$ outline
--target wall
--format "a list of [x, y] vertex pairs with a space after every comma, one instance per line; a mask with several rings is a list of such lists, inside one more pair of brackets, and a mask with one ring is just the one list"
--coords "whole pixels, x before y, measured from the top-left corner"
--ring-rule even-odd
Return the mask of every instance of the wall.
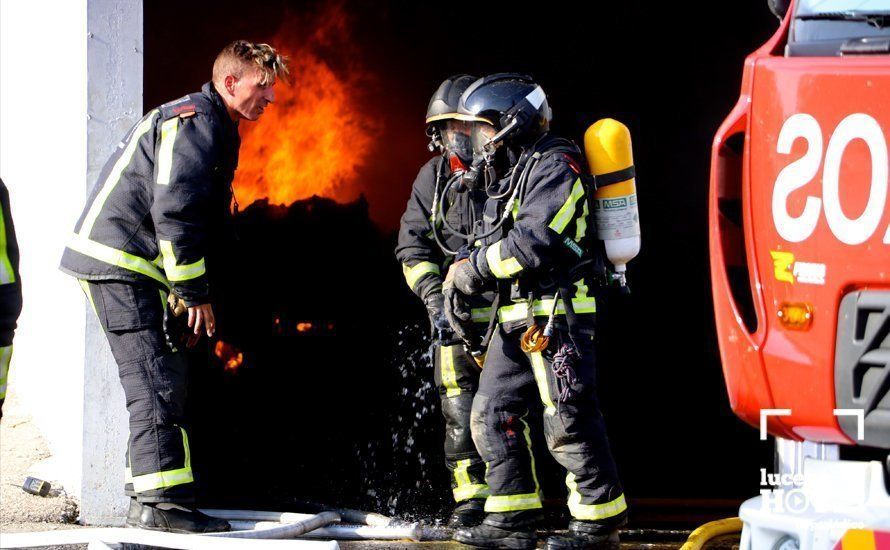
[[[92, 186], [117, 143], [142, 116], [143, 67], [143, 35], [142, 0], [89, 0], [87, 18], [88, 115], [87, 120], [87, 187]], [[116, 364], [110, 354], [106, 338], [95, 316], [90, 311], [87, 316], [85, 360], [84, 419], [83, 428], [84, 458], [81, 505], [81, 521], [90, 524], [106, 524], [121, 523], [128, 501], [122, 492], [125, 448], [128, 430], [123, 391], [119, 381]]]
[[142, 113], [142, 0], [73, 2], [44, 0], [15, 0], [0, 3], [0, 175], [8, 186], [21, 252], [21, 272], [25, 305], [17, 330], [9, 388], [33, 417], [53, 453], [53, 473], [71, 493], [82, 499], [82, 520], [93, 523], [114, 523], [113, 516], [122, 515], [125, 502], [121, 494], [126, 418], [122, 392], [105, 341], [75, 281], [57, 270], [60, 255], [84, 203], [86, 193], [116, 143]]

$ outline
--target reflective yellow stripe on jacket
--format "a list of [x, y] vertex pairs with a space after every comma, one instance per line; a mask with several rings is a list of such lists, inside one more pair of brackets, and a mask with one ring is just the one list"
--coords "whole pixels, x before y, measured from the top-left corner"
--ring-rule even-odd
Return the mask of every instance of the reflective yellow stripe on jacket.
[[407, 264], [403, 264], [403, 274], [410, 289], [414, 290], [418, 281], [425, 275], [430, 273], [439, 275], [440, 271], [439, 266], [432, 262], [426, 261], [422, 261], [412, 266], [408, 266]]
[[165, 240], [159, 240], [159, 245], [163, 259], [163, 265], [166, 277], [173, 282], [179, 282], [194, 279], [205, 274], [206, 271], [204, 258], [200, 258], [197, 262], [185, 265], [178, 265], [173, 248], [172, 242]]
[[105, 245], [87, 238], [79, 234], [75, 234], [67, 246], [71, 249], [108, 264], [116, 266], [145, 275], [159, 282], [169, 289], [170, 284], [164, 274], [151, 262], [141, 257]]
[[[522, 302], [499, 308], [498, 313], [498, 321], [502, 323], [526, 319], [528, 316], [528, 302]], [[596, 302], [594, 297], [585, 297], [572, 298], [573, 311], [577, 314], [592, 313], [596, 313]], [[532, 313], [534, 317], [549, 316], [553, 306], [553, 298], [534, 300]], [[557, 303], [556, 315], [564, 315], [566, 311], [562, 299]]]
[[502, 241], [498, 241], [486, 249], [485, 253], [486, 259], [489, 269], [493, 275], [499, 279], [505, 279], [512, 278], [523, 269], [515, 257], [503, 258], [501, 253]]
[[136, 126], [124, 150], [116, 162], [87, 212], [80, 229], [68, 244], [68, 248], [105, 263], [145, 275], [169, 288], [170, 284], [166, 276], [151, 261], [93, 240], [89, 237], [95, 223], [107, 199], [119, 182], [124, 171], [130, 163], [140, 140], [152, 127], [157, 110], [153, 110]]
[[568, 198], [554, 217], [549, 226], [552, 229], [558, 234], [562, 234], [575, 215], [577, 201], [585, 196], [585, 189], [579, 177], [575, 182]]
[[158, 152], [157, 169], [157, 184], [162, 185], [169, 185], [173, 161], [173, 147], [178, 130], [178, 126], [180, 118], [177, 116], [163, 122], [161, 126], [161, 138]]
[[116, 162], [103, 184], [101, 189], [90, 207], [78, 234], [88, 238], [97, 219], [108, 197], [117, 185], [124, 171], [130, 163], [136, 150], [139, 141], [152, 127], [154, 119], [159, 111], [153, 110], [138, 124], [133, 133], [123, 152]]

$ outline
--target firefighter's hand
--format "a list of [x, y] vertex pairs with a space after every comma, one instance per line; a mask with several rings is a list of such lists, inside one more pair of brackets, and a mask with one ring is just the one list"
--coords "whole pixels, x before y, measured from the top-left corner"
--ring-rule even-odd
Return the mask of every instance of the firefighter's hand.
[[440, 331], [449, 329], [449, 325], [444, 312], [444, 298], [442, 292], [438, 291], [428, 293], [424, 301], [433, 329]]
[[472, 262], [465, 259], [463, 259], [451, 265], [444, 281], [443, 288], [453, 288], [468, 296], [481, 293], [484, 289], [485, 285], [485, 281], [476, 269]]
[[453, 287], [449, 287], [444, 290], [445, 303], [444, 304], [445, 316], [452, 329], [459, 338], [471, 349], [478, 349], [480, 342], [480, 338], [473, 323], [471, 309], [467, 303], [464, 296]]
[[188, 310], [188, 326], [193, 329], [194, 334], [200, 336], [202, 328], [206, 331], [206, 336], [211, 337], [214, 335], [216, 327], [212, 305], [208, 303], [189, 307]]

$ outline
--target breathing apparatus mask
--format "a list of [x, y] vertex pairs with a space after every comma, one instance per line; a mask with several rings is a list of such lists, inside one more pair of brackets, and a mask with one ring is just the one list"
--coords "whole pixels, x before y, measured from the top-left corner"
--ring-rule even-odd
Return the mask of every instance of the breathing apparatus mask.
[[455, 119], [448, 119], [429, 125], [426, 133], [431, 140], [427, 148], [432, 152], [439, 151], [448, 163], [455, 190], [461, 193], [469, 188], [463, 184], [463, 178], [468, 171], [473, 159], [473, 152], [470, 135], [471, 129], [471, 123]]
[[[433, 215], [436, 222], [433, 227], [433, 234], [445, 253], [455, 255], [459, 252], [449, 250], [440, 239], [435, 228], [439, 222], [453, 234], [473, 241], [485, 239], [497, 232], [509, 218], [515, 204], [533, 168], [541, 158], [541, 153], [537, 151], [534, 143], [518, 152], [505, 139], [516, 126], [509, 124], [499, 132], [494, 126], [486, 122], [477, 121], [472, 124], [469, 136], [472, 147], [472, 164], [463, 172], [458, 172], [452, 169], [452, 175], [441, 188], [437, 183], [432, 209]], [[483, 189], [489, 199], [506, 200], [500, 219], [482, 234], [465, 234], [450, 225], [441, 208], [442, 199], [450, 189], [460, 192], [468, 190]], [[509, 182], [504, 189], [493, 189], [500, 178], [509, 174]]]
[[430, 139], [428, 146], [430, 152], [440, 151], [450, 163], [453, 169], [464, 170], [472, 163], [473, 152], [470, 135], [471, 129], [471, 123], [454, 119], [450, 119], [429, 125], [427, 129], [427, 134]]
[[490, 185], [496, 181], [498, 176], [496, 168], [498, 157], [504, 155], [503, 140], [512, 128], [510, 125], [499, 133], [491, 124], [484, 122], [473, 122], [470, 134], [470, 138], [473, 154], [473, 160], [469, 169], [462, 179], [462, 183], [468, 188], [472, 189], [479, 188], [488, 189]]

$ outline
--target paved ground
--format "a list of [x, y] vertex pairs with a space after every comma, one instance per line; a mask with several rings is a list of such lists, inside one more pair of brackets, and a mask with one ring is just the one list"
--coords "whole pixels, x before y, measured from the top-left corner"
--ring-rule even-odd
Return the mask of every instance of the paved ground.
[[3, 407], [4, 415], [0, 423], [0, 538], [3, 533], [40, 531], [78, 527], [71, 524], [77, 519], [78, 511], [76, 502], [56, 490], [48, 497], [39, 497], [24, 492], [21, 488], [30, 468], [45, 459], [49, 458], [50, 454], [36, 427], [29, 417], [23, 414], [12, 392]]

